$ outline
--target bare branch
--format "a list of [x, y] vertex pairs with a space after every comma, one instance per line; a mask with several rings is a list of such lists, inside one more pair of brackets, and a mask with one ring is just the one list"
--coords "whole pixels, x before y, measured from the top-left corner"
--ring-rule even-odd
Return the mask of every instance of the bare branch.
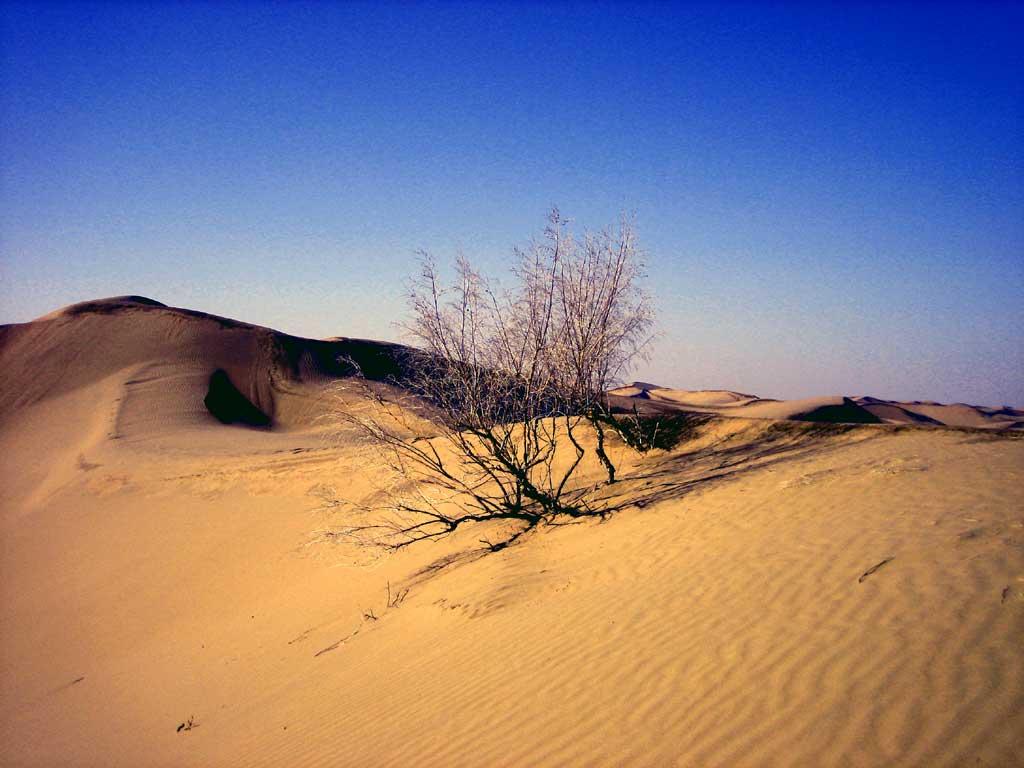
[[[452, 280], [444, 281], [431, 257], [422, 252], [419, 274], [409, 287], [407, 332], [418, 348], [400, 391], [386, 393], [357, 378], [342, 385], [360, 406], [341, 409], [341, 422], [377, 449], [390, 476], [386, 481], [388, 502], [381, 508], [363, 510], [373, 521], [353, 524], [344, 534], [394, 548], [450, 534], [465, 524], [498, 521], [518, 522], [526, 530], [561, 516], [576, 517], [603, 513], [593, 500], [597, 485], [585, 482], [579, 471], [591, 449], [611, 482], [616, 481], [615, 467], [606, 450], [606, 426], [617, 427], [603, 396], [630, 363], [644, 353], [653, 319], [651, 301], [641, 285], [645, 269], [631, 217], [623, 217], [617, 230], [575, 237], [568, 231], [568, 221], [553, 208], [542, 238], [514, 251], [513, 289], [499, 292], [461, 253], [456, 260]], [[578, 431], [588, 422], [596, 437], [596, 448], [588, 449]]]

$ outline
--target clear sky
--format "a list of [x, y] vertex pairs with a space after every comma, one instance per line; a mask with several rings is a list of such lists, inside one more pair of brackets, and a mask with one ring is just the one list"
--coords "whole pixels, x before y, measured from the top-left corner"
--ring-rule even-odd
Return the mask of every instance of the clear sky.
[[460, 247], [487, 270], [502, 274], [512, 245], [539, 233], [552, 203], [584, 227], [599, 228], [635, 208], [662, 332], [650, 361], [637, 366], [633, 377], [682, 388], [726, 388], [785, 398], [838, 393], [1024, 406], [1024, 45], [1024, 4], [929, 5], [582, 3], [133, 3], [2, 5], [0, 18], [0, 322], [20, 322], [87, 298], [133, 293], [313, 337], [342, 335], [397, 339], [403, 287], [421, 247], [446, 260]]

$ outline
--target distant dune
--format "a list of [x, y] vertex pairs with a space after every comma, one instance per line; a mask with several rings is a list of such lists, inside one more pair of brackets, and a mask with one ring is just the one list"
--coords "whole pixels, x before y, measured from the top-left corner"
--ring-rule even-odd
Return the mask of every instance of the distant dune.
[[1024, 428], [1024, 411], [1005, 406], [998, 408], [960, 404], [945, 405], [933, 402], [897, 402], [866, 396], [853, 397], [835, 396], [786, 401], [778, 401], [726, 390], [677, 390], [647, 383], [635, 382], [609, 392], [612, 404], [620, 410], [631, 410], [634, 406], [644, 412], [674, 410], [711, 413], [748, 418], [846, 423], [879, 423], [958, 427], [1000, 430]]

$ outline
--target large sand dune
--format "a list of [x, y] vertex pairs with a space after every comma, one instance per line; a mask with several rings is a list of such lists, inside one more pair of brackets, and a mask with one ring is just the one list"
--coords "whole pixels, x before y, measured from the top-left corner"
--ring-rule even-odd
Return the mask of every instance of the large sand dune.
[[372, 379], [400, 375], [403, 348], [392, 344], [340, 338], [319, 341], [294, 337], [273, 330], [199, 312], [169, 307], [144, 297], [124, 296], [75, 304], [28, 323], [0, 327], [0, 369], [6, 373], [0, 386], [0, 419], [39, 402], [104, 384], [120, 388], [112, 436], [126, 438], [209, 423], [212, 419], [262, 426], [291, 427], [307, 425], [319, 411], [311, 401], [321, 394], [323, 385], [353, 370], [342, 358], [355, 363]]
[[[181, 766], [1020, 766], [1024, 755], [1024, 439], [991, 426], [1017, 413], [983, 412], [982, 429], [942, 429], [943, 406], [839, 397], [792, 406], [734, 393], [664, 394], [649, 384], [621, 401], [743, 415], [709, 419], [679, 447], [641, 457], [614, 443], [623, 481], [608, 489], [617, 510], [607, 521], [540, 529], [499, 553], [484, 553], [479, 529], [381, 559], [332, 535], [350, 512], [346, 503], [375, 493], [375, 455], [320, 423], [326, 383], [347, 372], [332, 356], [346, 353], [380, 374], [398, 370], [401, 348], [346, 340], [318, 342], [133, 298], [84, 304], [0, 332], [0, 450], [0, 765]], [[267, 423], [224, 423], [205, 403], [217, 370]], [[914, 424], [839, 425], [777, 420], [847, 412]]]

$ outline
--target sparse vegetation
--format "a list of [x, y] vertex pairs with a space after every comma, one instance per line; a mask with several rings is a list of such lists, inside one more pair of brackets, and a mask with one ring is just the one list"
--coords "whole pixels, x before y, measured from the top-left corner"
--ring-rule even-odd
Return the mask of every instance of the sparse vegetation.
[[695, 436], [701, 426], [713, 418], [708, 414], [682, 412], [654, 415], [642, 415], [635, 407], [631, 413], [611, 418], [616, 431], [627, 445], [642, 454], [655, 449], [668, 450]]
[[387, 581], [387, 609], [391, 609], [398, 608], [404, 601], [409, 592], [409, 588], [401, 589], [394, 593], [392, 593], [390, 581]]
[[[603, 395], [628, 365], [644, 352], [653, 320], [651, 303], [641, 284], [644, 267], [632, 220], [624, 216], [617, 229], [575, 238], [557, 209], [552, 211], [542, 238], [515, 252], [512, 288], [501, 292], [462, 255], [456, 260], [454, 278], [446, 283], [432, 258], [423, 253], [420, 274], [409, 290], [409, 333], [418, 348], [398, 398], [365, 381], [346, 381], [344, 389], [358, 387], [373, 405], [369, 411], [343, 410], [342, 421], [379, 449], [391, 474], [381, 518], [348, 527], [347, 534], [392, 548], [446, 535], [467, 523], [503, 520], [519, 524], [513, 536], [555, 518], [603, 515], [606, 510], [593, 497], [597, 486], [581, 480], [583, 463], [591, 454], [606, 478], [600, 484], [616, 482], [616, 466], [608, 452], [609, 427], [636, 448], [646, 447], [655, 437], [629, 440], [640, 428], [620, 429]], [[507, 540], [489, 545], [495, 550], [508, 544]]]

